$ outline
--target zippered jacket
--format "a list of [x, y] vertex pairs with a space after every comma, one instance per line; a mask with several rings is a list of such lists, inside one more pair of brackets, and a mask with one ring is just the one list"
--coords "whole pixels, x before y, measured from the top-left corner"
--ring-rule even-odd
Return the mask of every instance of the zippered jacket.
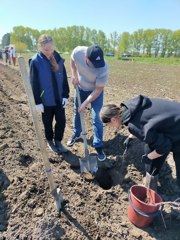
[[61, 105], [62, 103], [62, 98], [68, 98], [69, 96], [69, 86], [68, 84], [66, 70], [64, 64], [64, 59], [60, 57], [60, 56], [55, 50], [54, 52], [54, 56], [59, 66], [59, 70], [56, 72], [52, 72], [52, 67], [50, 62], [42, 52], [35, 54], [29, 62], [30, 62], [30, 80], [34, 97], [36, 105], [37, 104], [41, 104], [41, 103], [45, 106], [54, 106]]

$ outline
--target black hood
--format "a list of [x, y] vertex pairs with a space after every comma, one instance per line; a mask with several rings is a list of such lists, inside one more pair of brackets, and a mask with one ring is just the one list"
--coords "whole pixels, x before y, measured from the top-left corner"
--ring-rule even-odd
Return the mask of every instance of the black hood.
[[120, 104], [120, 105], [124, 107], [124, 111], [122, 113], [122, 120], [123, 124], [126, 124], [135, 114], [141, 110], [142, 110], [150, 106], [151, 106], [151, 101], [148, 97], [141, 95], [140, 95], [136, 97]]

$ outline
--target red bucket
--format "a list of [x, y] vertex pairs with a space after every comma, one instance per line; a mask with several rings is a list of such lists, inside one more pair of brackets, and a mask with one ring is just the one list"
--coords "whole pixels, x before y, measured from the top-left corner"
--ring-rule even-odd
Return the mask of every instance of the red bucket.
[[[146, 227], [153, 221], [155, 217], [159, 215], [161, 210], [162, 210], [162, 205], [157, 203], [162, 203], [162, 198], [154, 191], [142, 185], [135, 185], [130, 188], [128, 195], [129, 202], [128, 211], [128, 217], [131, 222], [138, 227], [142, 228]], [[148, 194], [148, 203], [146, 203], [147, 197]]]

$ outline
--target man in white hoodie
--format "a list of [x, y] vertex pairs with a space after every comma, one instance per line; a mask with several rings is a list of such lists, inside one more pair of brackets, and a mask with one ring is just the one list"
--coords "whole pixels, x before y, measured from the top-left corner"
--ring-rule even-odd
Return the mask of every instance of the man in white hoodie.
[[12, 47], [11, 46], [10, 55], [14, 66], [16, 66], [16, 52], [14, 48]]

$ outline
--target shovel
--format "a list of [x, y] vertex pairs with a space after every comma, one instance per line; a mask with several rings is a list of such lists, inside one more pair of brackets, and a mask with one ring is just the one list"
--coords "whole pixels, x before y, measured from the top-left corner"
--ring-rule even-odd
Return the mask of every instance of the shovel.
[[51, 192], [54, 198], [57, 211], [59, 212], [61, 209], [62, 208], [61, 205], [63, 202], [63, 196], [59, 188], [56, 187], [53, 176], [51, 167], [47, 156], [46, 147], [45, 141], [44, 141], [42, 132], [40, 127], [39, 122], [38, 116], [35, 108], [35, 104], [33, 95], [31, 87], [30, 82], [25, 63], [24, 57], [19, 57], [18, 60], [20, 68], [20, 70], [22, 78], [26, 92], [32, 116], [36, 134], [39, 144], [42, 157], [44, 163], [45, 171], [47, 175]]
[[[82, 131], [82, 134], [84, 146], [84, 152], [85, 158], [81, 158], [79, 159], [80, 165], [80, 169], [81, 173], [86, 172], [96, 173], [98, 169], [97, 161], [97, 157], [95, 156], [90, 156], [88, 148], [87, 140], [86, 135], [84, 120], [84, 113], [82, 112], [80, 112], [80, 119]], [[82, 105], [81, 104], [80, 94], [79, 92], [78, 85], [76, 88], [76, 94], [78, 102], [78, 106]]]

